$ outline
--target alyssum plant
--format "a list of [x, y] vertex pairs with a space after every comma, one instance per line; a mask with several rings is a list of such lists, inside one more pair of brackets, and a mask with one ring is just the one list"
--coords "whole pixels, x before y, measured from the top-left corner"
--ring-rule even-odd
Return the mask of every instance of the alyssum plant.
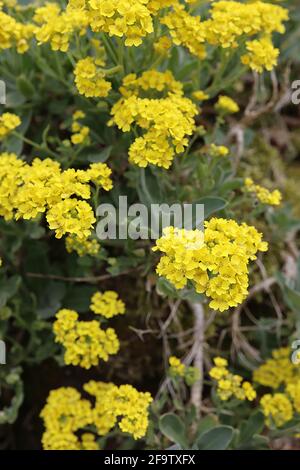
[[[260, 163], [248, 156], [259, 152], [260, 116], [273, 110], [280, 99], [275, 68], [279, 59], [279, 41], [289, 17], [288, 9], [273, 1], [73, 0], [66, 2], [35, 2], [25, 5], [13, 0], [3, 0], [0, 13], [0, 75], [6, 86], [6, 107], [0, 117], [0, 209], [1, 223], [0, 336], [8, 343], [7, 366], [1, 366], [0, 379], [4, 392], [0, 423], [12, 425], [24, 398], [22, 374], [35, 364], [40, 364], [41, 375], [53, 358], [58, 365], [82, 369], [79, 380], [58, 380], [56, 371], [52, 390], [42, 390], [38, 413], [46, 426], [41, 440], [44, 449], [103, 449], [109, 440], [117, 447], [167, 448], [171, 442], [183, 449], [267, 448], [279, 436], [295, 436], [300, 430], [300, 368], [291, 361], [290, 339], [299, 330], [299, 288], [296, 275], [282, 274], [280, 253], [292, 249], [287, 262], [297, 267], [298, 248], [294, 238], [300, 222], [284, 203], [275, 170], [259, 173]], [[205, 234], [194, 226], [189, 230], [171, 226], [166, 228], [158, 240], [98, 240], [96, 234], [96, 210], [100, 203], [114, 203], [123, 195], [131, 204], [205, 204]], [[248, 308], [248, 299], [257, 301], [255, 315]], [[249, 317], [243, 331], [240, 324], [245, 311]], [[269, 298], [260, 301], [259, 295], [267, 290]]]

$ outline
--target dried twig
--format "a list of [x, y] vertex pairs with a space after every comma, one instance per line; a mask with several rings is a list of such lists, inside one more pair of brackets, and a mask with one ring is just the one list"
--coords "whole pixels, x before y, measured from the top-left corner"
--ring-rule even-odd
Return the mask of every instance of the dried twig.
[[193, 361], [194, 367], [198, 368], [200, 372], [200, 376], [199, 380], [194, 383], [192, 387], [191, 394], [191, 403], [195, 406], [198, 417], [200, 416], [202, 399], [203, 377], [203, 354], [204, 338], [205, 322], [204, 309], [202, 304], [198, 302], [199, 303], [190, 303], [190, 306], [193, 312], [195, 320], [194, 339], [194, 343], [192, 349], [191, 354], [194, 359]]

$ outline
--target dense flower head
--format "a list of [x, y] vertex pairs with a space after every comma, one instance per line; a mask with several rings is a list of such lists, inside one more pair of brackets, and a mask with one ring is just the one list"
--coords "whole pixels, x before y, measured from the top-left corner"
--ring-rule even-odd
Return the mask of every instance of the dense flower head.
[[69, 387], [63, 387], [51, 391], [47, 399], [47, 402], [42, 411], [41, 414], [46, 430], [43, 435], [42, 440], [44, 450], [78, 450], [82, 449], [82, 443], [75, 433], [78, 430], [92, 424], [92, 407], [90, 402], [82, 398], [80, 394], [76, 389]]
[[68, 235], [65, 240], [66, 245], [66, 249], [68, 253], [75, 252], [81, 257], [86, 255], [95, 256], [99, 253], [100, 247], [100, 245], [98, 241], [94, 239], [80, 239], [77, 237], [73, 235]]
[[[45, 430], [42, 438], [43, 448], [47, 450], [95, 450], [100, 449], [96, 440], [98, 436], [84, 430], [95, 425], [98, 434], [102, 436], [106, 434], [118, 424], [121, 431], [132, 435], [135, 440], [144, 436], [147, 430], [149, 421], [148, 416], [148, 408], [152, 400], [151, 395], [147, 392], [139, 392], [130, 385], [117, 386], [111, 383], [90, 381], [84, 385], [84, 390], [96, 399], [93, 406], [90, 401], [82, 398], [81, 394], [75, 389], [71, 387], [63, 387], [51, 391], [48, 397], [47, 402], [40, 414], [44, 422]], [[76, 435], [83, 431], [81, 438]]]
[[257, 251], [267, 251], [267, 244], [262, 241], [262, 236], [255, 228], [244, 223], [240, 225], [233, 220], [214, 218], [205, 223], [204, 235], [200, 230], [187, 230], [169, 227], [164, 230], [164, 235], [158, 240], [153, 250], [158, 250], [164, 253], [157, 267], [157, 273], [171, 282], [178, 289], [182, 289], [191, 281], [198, 293], [204, 293], [211, 298], [210, 307], [217, 310], [223, 311], [240, 304], [246, 298], [248, 291], [248, 265], [250, 260], [255, 260]]
[[23, 24], [19, 22], [14, 18], [0, 10], [0, 49], [8, 49], [12, 47], [15, 47], [18, 53], [22, 54], [28, 50], [29, 46], [29, 40], [33, 37], [34, 31], [34, 26], [30, 24]]
[[173, 41], [175, 45], [183, 45], [193, 54], [201, 59], [205, 58], [206, 54], [204, 43], [206, 38], [204, 29], [202, 29], [201, 18], [198, 16], [193, 16], [186, 11], [183, 5], [176, 1], [173, 10], [168, 13], [161, 19], [161, 23], [167, 26], [170, 32]]
[[273, 32], [284, 33], [283, 22], [288, 19], [288, 11], [280, 6], [258, 1], [244, 3], [228, 0], [213, 2], [208, 13], [208, 19], [202, 20], [200, 16], [194, 15], [187, 11], [184, 5], [178, 1], [173, 3], [172, 8], [160, 19], [161, 23], [167, 26], [173, 41], [175, 45], [181, 45], [185, 47], [193, 54], [201, 59], [205, 57], [207, 44], [228, 48], [236, 48], [243, 43], [245, 38], [261, 35], [262, 36], [246, 43], [247, 54], [242, 59], [243, 63], [260, 72], [264, 69], [270, 70], [276, 65], [278, 52], [272, 45], [271, 38]]
[[91, 188], [90, 183], [101, 186], [107, 191], [113, 186], [110, 177], [111, 171], [105, 163], [91, 164], [87, 170], [80, 170], [70, 169], [62, 171], [59, 163], [50, 159], [41, 160], [35, 157], [31, 165], [26, 163], [13, 154], [3, 153], [0, 157], [0, 215], [7, 220], [16, 219], [33, 219], [46, 212], [46, 217], [50, 228], [54, 230], [57, 238], [61, 238], [64, 234], [70, 234], [81, 240], [86, 239], [90, 236], [95, 219], [92, 207], [86, 200], [91, 198]]
[[276, 427], [280, 427], [289, 421], [293, 418], [293, 408], [291, 403], [286, 394], [282, 393], [276, 393], [273, 395], [269, 394], [265, 394], [260, 401], [263, 413], [265, 416], [267, 425], [270, 426], [274, 423]]
[[239, 111], [239, 107], [237, 103], [231, 98], [229, 96], [221, 95], [221, 97], [220, 95], [216, 104], [216, 109], [225, 114], [231, 114], [235, 113]]
[[281, 427], [292, 419], [294, 415], [300, 412], [300, 371], [299, 364], [292, 363], [292, 350], [288, 347], [283, 347], [272, 351], [272, 357], [267, 360], [253, 372], [253, 380], [257, 383], [265, 387], [273, 388], [274, 394], [268, 393], [262, 396], [260, 403], [261, 407], [266, 419], [266, 424], [270, 427]]
[[172, 356], [169, 358], [170, 374], [174, 376], [178, 376], [183, 377], [185, 373], [186, 367], [177, 357], [173, 356]]
[[88, 144], [89, 142], [89, 137], [90, 131], [89, 127], [86, 126], [81, 123], [80, 120], [85, 118], [85, 113], [84, 113], [79, 110], [74, 112], [72, 122], [71, 128], [72, 132], [71, 141], [74, 145], [84, 144]]
[[266, 188], [263, 187], [259, 185], [256, 185], [251, 178], [246, 178], [245, 181], [245, 191], [254, 194], [257, 198], [262, 204], [273, 205], [275, 206], [280, 205], [282, 197], [282, 196], [279, 190], [270, 191]]
[[8, 112], [4, 113], [0, 116], [0, 141], [2, 140], [21, 124], [21, 120], [20, 120], [19, 116], [16, 115]]
[[79, 93], [87, 97], [106, 97], [111, 89], [111, 83], [105, 80], [105, 72], [103, 68], [102, 69], [103, 64], [102, 60], [98, 61], [98, 60], [91, 57], [86, 57], [86, 58], [79, 60], [76, 65], [74, 72], [75, 78], [75, 83]]
[[210, 377], [217, 381], [217, 393], [220, 399], [224, 401], [228, 400], [233, 397], [234, 397], [240, 400], [244, 400], [253, 401], [256, 397], [256, 392], [250, 382], [246, 381], [243, 381], [243, 379], [240, 375], [232, 374], [228, 369], [228, 364], [227, 360], [217, 356], [214, 360], [214, 367], [212, 367], [209, 373]]
[[153, 32], [153, 25], [151, 13], [147, 7], [148, 0], [88, 0], [90, 16], [90, 21], [91, 29], [96, 32], [103, 31], [107, 33], [111, 36], [121, 37], [125, 36], [125, 45], [130, 46], [139, 46], [142, 42], [142, 38], [148, 34]]
[[271, 71], [277, 64], [277, 60], [279, 55], [279, 49], [275, 48], [272, 43], [270, 36], [266, 36], [252, 41], [247, 41], [246, 44], [247, 53], [241, 57], [242, 63], [249, 66], [253, 70], [259, 73], [261, 73], [265, 70]]
[[254, 381], [266, 387], [270, 387], [274, 389], [278, 389], [280, 385], [296, 384], [300, 379], [300, 367], [291, 361], [291, 351], [289, 347], [277, 349], [272, 351], [272, 357], [268, 359], [254, 371], [253, 376]]
[[201, 24], [204, 30], [206, 41], [211, 44], [220, 45], [224, 48], [234, 47], [238, 47], [238, 40], [243, 37], [247, 37], [262, 33], [270, 34], [274, 32], [284, 33], [284, 29], [283, 22], [288, 19], [288, 11], [280, 6], [260, 1], [255, 1], [248, 3], [241, 3], [236, 1], [224, 0], [212, 3], [211, 12], [211, 18]]
[[88, 369], [94, 366], [98, 365], [100, 359], [106, 362], [109, 358], [109, 356], [117, 353], [119, 349], [119, 341], [114, 329], [110, 328], [103, 330], [100, 326], [99, 322], [95, 320], [91, 321], [80, 321], [78, 313], [72, 310], [62, 309], [56, 315], [56, 320], [53, 326], [53, 330], [55, 335], [55, 340], [64, 346], [65, 351], [64, 360], [67, 365], [79, 366]]
[[123, 301], [118, 298], [117, 292], [109, 290], [111, 291], [106, 291], [102, 293], [101, 292], [97, 292], [92, 296], [91, 301], [90, 310], [97, 314], [98, 314], [106, 318], [111, 318], [117, 315], [124, 314], [125, 312], [125, 305]]
[[[191, 135], [195, 129], [194, 117], [197, 113], [197, 109], [190, 99], [183, 97], [182, 84], [176, 81], [170, 71], [162, 72], [151, 70], [143, 73], [138, 79], [135, 74], [131, 74], [124, 78], [120, 91], [123, 96], [113, 107], [111, 113], [113, 117], [109, 123], [111, 125], [115, 124], [124, 132], [128, 132], [135, 122], [142, 129], [143, 135], [136, 138], [129, 150], [129, 160], [141, 167], [145, 167], [150, 163], [165, 168], [169, 168], [176, 153], [181, 153], [188, 144], [187, 135]], [[147, 93], [156, 93], [164, 97], [146, 98]]]
[[55, 51], [60, 51], [65, 52], [69, 49], [70, 41], [75, 33], [84, 34], [89, 24], [88, 17], [85, 11], [79, 8], [73, 8], [71, 4], [67, 6], [66, 10], [62, 11], [60, 7], [56, 4], [50, 3], [45, 3], [47, 4], [37, 9], [35, 12], [34, 20], [38, 25], [35, 29], [35, 36], [39, 44], [50, 42], [51, 48]]
[[161, 36], [154, 44], [153, 46], [156, 53], [162, 56], [168, 56], [170, 50], [172, 46], [172, 42], [171, 39], [167, 36]]
[[106, 383], [91, 381], [84, 386], [84, 390], [96, 398], [96, 403], [93, 412], [93, 421], [100, 436], [107, 434], [117, 423], [122, 432], [128, 433], [132, 435], [134, 439], [139, 439], [145, 435], [148, 427], [148, 408], [152, 400], [151, 395], [147, 392], [138, 392], [135, 388], [130, 385], [122, 385], [119, 387], [111, 383]]

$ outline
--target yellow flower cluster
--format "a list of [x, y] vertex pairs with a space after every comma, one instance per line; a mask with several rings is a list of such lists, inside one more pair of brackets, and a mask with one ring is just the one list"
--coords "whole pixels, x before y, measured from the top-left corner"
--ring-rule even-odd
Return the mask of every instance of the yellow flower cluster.
[[123, 301], [118, 298], [118, 294], [114, 291], [106, 291], [102, 293], [101, 292], [97, 292], [92, 296], [91, 301], [90, 310], [94, 312], [95, 314], [99, 314], [106, 318], [111, 318], [117, 315], [124, 314], [125, 312], [125, 305]]
[[87, 439], [85, 439], [85, 446], [80, 440], [75, 433], [79, 430], [91, 424], [92, 422], [92, 410], [91, 403], [87, 400], [83, 399], [78, 391], [70, 387], [62, 387], [51, 391], [47, 399], [47, 402], [40, 415], [44, 421], [46, 430], [43, 435], [42, 440], [44, 450], [80, 450], [84, 448], [89, 448], [86, 450], [92, 450], [96, 448], [94, 438], [89, 438], [90, 446], [87, 446]]
[[213, 157], [224, 157], [228, 155], [229, 153], [229, 149], [225, 146], [218, 146], [214, 143], [209, 145], [207, 150], [209, 155]]
[[246, 178], [245, 181], [245, 191], [254, 194], [257, 198], [262, 204], [273, 205], [279, 205], [281, 202], [282, 196], [279, 190], [275, 190], [271, 192], [267, 189], [261, 186], [255, 184], [251, 178]]
[[79, 239], [75, 236], [74, 235], [72, 236], [67, 236], [65, 240], [67, 253], [70, 253], [74, 251], [81, 257], [86, 255], [95, 256], [97, 255], [100, 249], [100, 244], [94, 239], [91, 240], [87, 239]]
[[276, 427], [280, 427], [292, 419], [295, 413], [300, 413], [300, 370], [299, 365], [293, 363], [291, 359], [292, 350], [288, 347], [284, 347], [273, 351], [271, 358], [254, 371], [253, 376], [253, 380], [257, 383], [265, 387], [269, 387], [279, 391], [273, 394], [268, 393], [261, 398], [260, 403], [263, 412], [266, 418], [266, 424], [269, 426], [275, 425]]
[[278, 51], [273, 47], [270, 35], [274, 32], [284, 33], [283, 22], [288, 19], [288, 12], [285, 8], [260, 1], [255, 1], [244, 3], [233, 1], [222, 0], [213, 3], [209, 12], [210, 18], [204, 21], [198, 16], [192, 15], [186, 11], [184, 5], [179, 2], [174, 2], [172, 9], [161, 19], [161, 23], [168, 27], [174, 44], [186, 46], [191, 53], [200, 58], [206, 57], [205, 44], [220, 46], [224, 48], [236, 48], [245, 37], [250, 37], [261, 34], [261, 38], [246, 42], [247, 53], [242, 58], [243, 63], [260, 72], [265, 68], [270, 71], [277, 62]]
[[161, 36], [154, 44], [153, 46], [156, 53], [162, 56], [168, 56], [169, 50], [170, 50], [172, 46], [172, 42], [170, 38], [167, 36]]
[[173, 356], [169, 357], [170, 372], [171, 375], [183, 377], [185, 374], [186, 367], [177, 357]]
[[139, 392], [130, 385], [122, 385], [118, 388], [115, 384], [91, 381], [84, 385], [84, 390], [96, 399], [93, 408], [89, 400], [83, 399], [76, 389], [69, 387], [63, 387], [51, 391], [41, 414], [45, 427], [42, 441], [44, 450], [98, 450], [97, 435], [85, 431], [80, 438], [75, 434], [87, 427], [96, 426], [98, 434], [102, 437], [113, 428], [117, 423], [122, 431], [130, 434], [136, 439], [143, 437], [148, 429], [148, 407], [152, 400], [150, 394]]
[[291, 351], [289, 347], [274, 350], [272, 353], [272, 357], [254, 371], [253, 376], [254, 381], [266, 387], [270, 387], [276, 390], [281, 385], [286, 385], [300, 381], [300, 367], [291, 361]]
[[91, 29], [95, 32], [103, 31], [109, 34], [110, 36], [125, 37], [125, 46], [139, 46], [142, 42], [142, 38], [148, 34], [153, 32], [153, 25], [151, 13], [147, 7], [148, 0], [91, 0], [88, 2], [90, 9], [90, 21]]
[[80, 0], [70, 0], [68, 6], [67, 11], [76, 11], [77, 15], [81, 14], [83, 23], [87, 22], [90, 26], [93, 32], [104, 32], [109, 34], [109, 36], [115, 36], [125, 38], [125, 46], [139, 46], [145, 36], [153, 32], [153, 17], [162, 9], [171, 5], [175, 0]]
[[86, 57], [86, 58], [79, 60], [76, 65], [74, 72], [75, 78], [75, 83], [80, 94], [81, 94], [87, 97], [106, 97], [111, 89], [111, 83], [104, 79], [105, 71], [101, 68], [103, 65], [102, 59], [98, 60], [91, 57]]
[[255, 228], [244, 223], [240, 225], [233, 220], [214, 218], [205, 223], [205, 234], [198, 230], [180, 230], [171, 226], [164, 230], [164, 235], [158, 240], [153, 250], [158, 250], [164, 253], [157, 267], [157, 273], [167, 279], [178, 289], [183, 289], [190, 280], [198, 293], [204, 293], [212, 299], [209, 305], [214, 309], [222, 311], [240, 304], [246, 298], [248, 290], [248, 265], [250, 260], [255, 260], [257, 251], [267, 251], [267, 243], [262, 242], [262, 236]]
[[29, 46], [28, 41], [33, 37], [34, 31], [34, 26], [30, 24], [23, 24], [19, 22], [15, 19], [2, 11], [0, 11], [0, 49], [7, 49], [12, 47], [16, 47], [18, 53], [22, 54], [28, 50]]
[[84, 386], [84, 390], [96, 398], [95, 407], [93, 411], [93, 421], [100, 436], [107, 434], [117, 423], [122, 432], [131, 434], [134, 439], [140, 439], [145, 435], [148, 427], [148, 408], [152, 400], [151, 395], [147, 392], [138, 392], [135, 388], [130, 385], [122, 385], [118, 387], [111, 383], [105, 383], [92, 381]]
[[186, 12], [184, 6], [176, 1], [173, 10], [166, 15], [161, 19], [161, 23], [167, 26], [170, 32], [172, 38], [175, 45], [183, 45], [193, 54], [201, 59], [205, 57], [206, 53], [204, 44], [205, 38], [205, 32], [201, 25], [202, 25], [201, 20], [199, 16], [193, 16]]
[[256, 397], [256, 392], [250, 382], [242, 380], [244, 379], [239, 375], [233, 374], [228, 370], [228, 362], [225, 358], [217, 357], [213, 359], [215, 365], [209, 372], [210, 377], [217, 381], [217, 393], [221, 400], [225, 401], [230, 399], [230, 398], [234, 397], [240, 400], [244, 400], [253, 401]]
[[284, 33], [284, 29], [283, 22], [288, 19], [288, 12], [285, 8], [260, 1], [254, 1], [247, 3], [242, 3], [235, 1], [222, 0], [212, 4], [211, 13], [211, 18], [201, 24], [205, 31], [205, 36], [208, 43], [216, 45], [220, 45], [224, 48], [237, 47], [239, 39], [245, 36], [247, 37], [262, 33], [270, 34], [274, 32]]
[[[135, 74], [131, 74], [124, 78], [120, 91], [123, 97], [113, 106], [111, 113], [113, 117], [108, 125], [116, 124], [124, 133], [128, 131], [135, 122], [144, 132], [142, 136], [135, 139], [129, 150], [129, 157], [131, 161], [141, 167], [145, 167], [150, 163], [165, 168], [169, 168], [176, 153], [181, 153], [188, 144], [187, 135], [191, 135], [195, 129], [194, 117], [197, 113], [197, 107], [188, 99], [183, 96], [182, 84], [176, 81], [170, 71], [163, 72], [152, 70], [143, 73], [139, 79]], [[144, 98], [145, 93], [157, 94], [158, 98]]]
[[239, 107], [237, 103], [231, 98], [227, 96], [223, 95], [220, 95], [216, 104], [216, 109], [225, 114], [231, 114], [235, 113], [239, 111]]
[[262, 73], [264, 69], [270, 71], [277, 65], [277, 61], [279, 54], [279, 49], [275, 48], [270, 37], [266, 36], [259, 39], [251, 41], [246, 42], [247, 54], [243, 55], [241, 58], [242, 63], [249, 66], [253, 70], [259, 73]]
[[199, 90], [197, 90], [193, 92], [192, 95], [197, 101], [203, 101], [209, 99], [209, 95], [204, 92], [205, 91]]
[[86, 116], [84, 112], [80, 111], [76, 111], [73, 115], [73, 119], [71, 128], [72, 132], [71, 141], [74, 145], [76, 145], [84, 143], [88, 143], [88, 135], [89, 137], [90, 130], [87, 126], [83, 126], [80, 122], [79, 120], [84, 118]]
[[91, 206], [86, 201], [76, 198], [89, 199], [91, 195], [90, 182], [101, 186], [107, 191], [113, 186], [110, 177], [111, 171], [106, 164], [100, 163], [91, 164], [87, 170], [78, 170], [70, 169], [62, 171], [59, 163], [50, 159], [41, 160], [36, 157], [30, 166], [13, 154], [2, 153], [0, 157], [0, 215], [7, 220], [16, 219], [33, 219], [45, 212], [49, 228], [55, 231], [56, 237], [60, 238], [66, 234], [70, 234], [81, 240], [89, 237], [95, 220], [94, 214]]
[[79, 366], [88, 370], [93, 366], [98, 365], [100, 358], [107, 363], [109, 356], [117, 353], [119, 349], [119, 341], [114, 329], [110, 328], [103, 330], [97, 320], [89, 321], [79, 321], [79, 314], [75, 311], [66, 309], [62, 309], [56, 315], [56, 321], [54, 322], [53, 329], [55, 336], [55, 341], [63, 345], [65, 349], [64, 360], [67, 365]]
[[70, 2], [65, 11], [62, 11], [59, 5], [55, 3], [46, 3], [46, 5], [36, 9], [33, 20], [39, 25], [35, 29], [35, 35], [39, 44], [50, 42], [51, 47], [54, 51], [58, 51], [66, 52], [69, 48], [70, 42], [72, 37], [75, 33], [84, 34], [89, 24], [89, 20], [85, 11], [79, 8], [73, 8], [72, 2]]
[[293, 410], [292, 405], [287, 396], [283, 393], [276, 393], [273, 395], [269, 394], [265, 394], [260, 401], [263, 413], [266, 418], [266, 422], [268, 426], [272, 426], [273, 421], [277, 428], [291, 420], [293, 417]]
[[0, 116], [0, 141], [2, 140], [21, 124], [21, 120], [20, 119], [17, 115], [8, 112], [4, 113]]

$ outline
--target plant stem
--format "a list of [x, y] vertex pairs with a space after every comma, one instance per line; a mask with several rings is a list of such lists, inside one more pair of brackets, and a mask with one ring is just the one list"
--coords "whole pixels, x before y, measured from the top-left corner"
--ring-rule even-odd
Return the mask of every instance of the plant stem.
[[193, 312], [194, 316], [194, 336], [193, 353], [194, 359], [193, 363], [194, 367], [198, 368], [200, 372], [200, 376], [199, 380], [194, 383], [192, 387], [191, 394], [191, 402], [195, 407], [198, 419], [200, 417], [201, 413], [202, 394], [203, 384], [203, 354], [204, 336], [205, 322], [204, 309], [202, 303], [198, 302], [196, 303], [190, 303], [190, 306]]

